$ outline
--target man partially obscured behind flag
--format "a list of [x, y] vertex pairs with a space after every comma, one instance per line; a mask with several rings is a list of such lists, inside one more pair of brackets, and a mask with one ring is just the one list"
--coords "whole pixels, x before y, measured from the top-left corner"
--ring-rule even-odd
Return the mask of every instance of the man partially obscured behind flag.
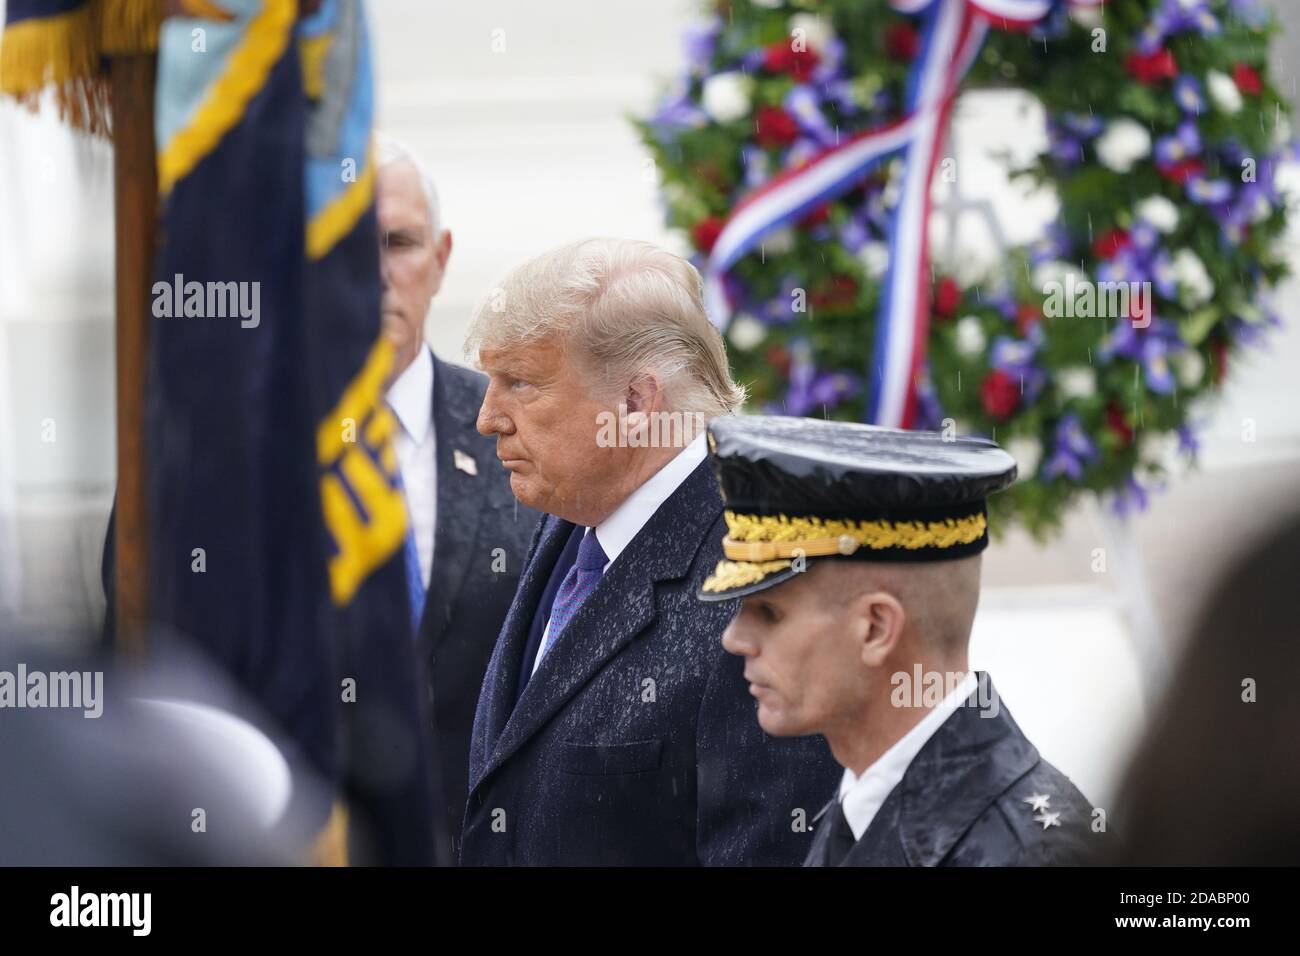
[[317, 770], [339, 786], [332, 828], [348, 819], [353, 862], [435, 863], [432, 822], [435, 790], [424, 703], [419, 696], [402, 554], [405, 514], [391, 437], [396, 423], [381, 397], [392, 353], [379, 334], [380, 294], [370, 138], [372, 96], [368, 39], [360, 0], [324, 0], [300, 22], [296, 0], [183, 0], [184, 15], [165, 19], [159, 42], [156, 116], [162, 235], [155, 276], [147, 422], [150, 528], [150, 621], [200, 644], [255, 696]]

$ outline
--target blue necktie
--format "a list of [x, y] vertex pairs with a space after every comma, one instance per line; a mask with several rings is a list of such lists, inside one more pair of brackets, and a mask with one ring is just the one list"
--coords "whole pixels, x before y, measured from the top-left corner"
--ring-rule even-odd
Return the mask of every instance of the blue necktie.
[[549, 621], [549, 629], [538, 655], [539, 663], [554, 644], [568, 623], [599, 582], [608, 559], [592, 529], [588, 529], [580, 543], [575, 563], [570, 569], [556, 594]]
[[409, 520], [405, 540], [405, 568], [411, 607], [413, 629], [418, 633], [426, 597], [426, 588], [421, 571], [418, 552]]

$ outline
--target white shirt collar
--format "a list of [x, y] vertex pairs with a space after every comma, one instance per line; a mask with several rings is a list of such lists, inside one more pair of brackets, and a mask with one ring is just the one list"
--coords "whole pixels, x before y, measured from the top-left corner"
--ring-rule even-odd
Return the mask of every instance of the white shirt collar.
[[978, 686], [975, 671], [968, 671], [962, 681], [920, 721], [864, 771], [861, 777], [856, 777], [847, 767], [839, 789], [839, 795], [845, 815], [856, 839], [861, 838], [890, 793], [902, 779], [912, 761], [937, 730], [970, 696]]
[[705, 434], [698, 435], [671, 460], [626, 498], [611, 515], [594, 528], [597, 539], [608, 559], [607, 568], [616, 560], [654, 514], [662, 503], [668, 499], [706, 457]]
[[389, 387], [386, 398], [406, 433], [417, 445], [422, 443], [432, 424], [432, 392], [434, 369], [432, 354], [427, 344], [422, 344], [413, 361]]

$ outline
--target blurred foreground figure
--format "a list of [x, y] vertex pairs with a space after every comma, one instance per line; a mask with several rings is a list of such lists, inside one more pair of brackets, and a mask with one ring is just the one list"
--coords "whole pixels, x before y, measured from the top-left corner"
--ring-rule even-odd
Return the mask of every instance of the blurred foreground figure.
[[1133, 760], [1114, 815], [1119, 839], [1114, 862], [1136, 865], [1181, 866], [1300, 865], [1300, 697], [1294, 685], [1300, 672], [1300, 631], [1297, 627], [1295, 596], [1300, 557], [1300, 515], [1295, 515], [1234, 563], [1211, 591], [1168, 692]]
[[741, 598], [742, 608], [723, 636], [723, 647], [742, 658], [762, 729], [780, 738], [822, 733], [845, 772], [836, 795], [817, 818], [814, 841], [805, 866], [963, 866], [1038, 865], [1082, 862], [1096, 842], [1089, 803], [1067, 778], [1037, 753], [1001, 703], [987, 674], [969, 671], [968, 645], [979, 594], [981, 557], [988, 540], [986, 497], [1006, 487], [1015, 477], [1015, 461], [991, 441], [817, 420], [757, 416], [717, 420], [708, 429], [714, 464], [727, 508], [724, 556], [698, 594], [706, 603]]
[[282, 740], [274, 742], [217, 671], [175, 653], [132, 668], [106, 658], [62, 657], [28, 644], [0, 639], [0, 766], [6, 769], [0, 792], [0, 866], [285, 865], [310, 862], [320, 820], [329, 812], [330, 795]]
[[490, 380], [478, 427], [493, 438], [518, 500], [545, 513], [484, 681], [474, 726], [462, 860], [471, 864], [594, 865], [797, 864], [807, 851], [806, 815], [836, 772], [824, 740], [774, 740], [757, 728], [739, 664], [717, 641], [736, 608], [733, 602], [702, 607], [693, 596], [721, 553], [722, 503], [706, 460], [704, 422], [733, 412], [744, 395], [731, 378], [721, 337], [704, 312], [699, 274], [687, 261], [643, 242], [598, 239], [571, 243], [516, 268], [479, 311], [469, 337]]

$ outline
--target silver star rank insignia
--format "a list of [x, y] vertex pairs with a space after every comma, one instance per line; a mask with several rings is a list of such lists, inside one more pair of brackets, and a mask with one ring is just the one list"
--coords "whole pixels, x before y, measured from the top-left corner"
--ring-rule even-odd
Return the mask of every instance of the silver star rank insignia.
[[1059, 818], [1061, 813], [1050, 813], [1045, 811], [1034, 817], [1035, 822], [1041, 822], [1044, 830], [1052, 826], [1060, 827]]
[[1037, 812], [1045, 811], [1048, 807], [1050, 802], [1050, 797], [1047, 795], [1035, 793], [1024, 799], [1022, 802], [1029, 804], [1032, 811]]

